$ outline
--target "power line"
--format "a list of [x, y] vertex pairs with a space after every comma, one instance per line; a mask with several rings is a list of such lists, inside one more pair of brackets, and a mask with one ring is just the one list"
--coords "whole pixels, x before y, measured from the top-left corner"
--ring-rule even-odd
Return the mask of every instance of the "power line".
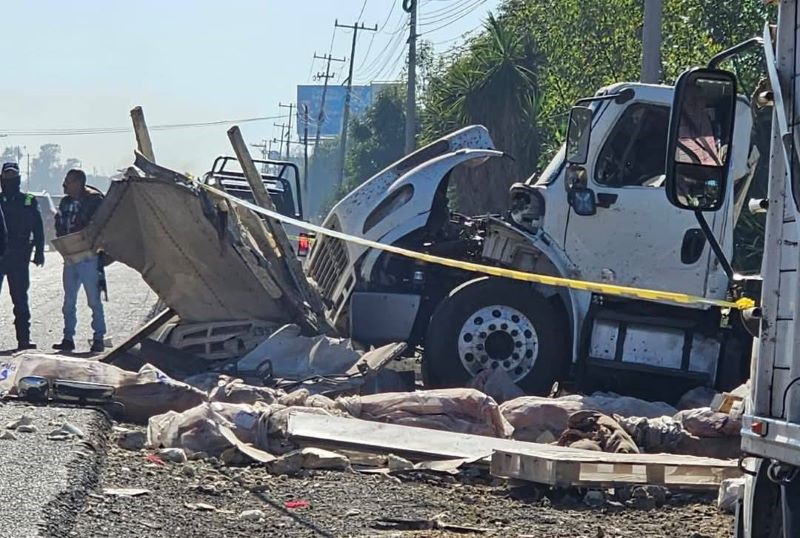
[[378, 31], [382, 33], [386, 26], [387, 26], [397, 4], [395, 1], [391, 2], [391, 7], [389, 12], [383, 24], [380, 27]]
[[481, 26], [479, 26], [471, 30], [460, 35], [458, 35], [452, 38], [433, 43], [432, 42], [433, 46], [438, 46], [453, 42], [462, 39], [466, 42], [468, 40], [479, 30], [480, 30]]
[[449, 24], [458, 20], [466, 14], [470, 14], [475, 8], [486, 2], [486, 0], [473, 0], [471, 4], [467, 5], [462, 5], [460, 9], [454, 10], [442, 16], [430, 18], [424, 18], [420, 24], [420, 26], [429, 26], [445, 22]]
[[[388, 60], [396, 55], [398, 48], [402, 48], [402, 46], [404, 35], [398, 31], [392, 40], [390, 40], [383, 49], [369, 65], [365, 69], [366, 73], [362, 77], [368, 79], [374, 78], [377, 73], [385, 69]], [[400, 29], [403, 30], [405, 25], [403, 20]]]
[[425, 13], [420, 16], [420, 20], [424, 20], [436, 17], [446, 13], [451, 13], [461, 8], [473, 0], [458, 0], [461, 2], [454, 5], [452, 4], [445, 7], [430, 11], [426, 11]]
[[364, 13], [368, 0], [364, 0], [362, 7], [357, 19], [359, 21], [361, 21], [361, 19]]
[[356, 71], [360, 71], [362, 67], [363, 67], [367, 60], [371, 51], [375, 38], [375, 36], [379, 33], [377, 32], [373, 32], [366, 52], [363, 59], [359, 65], [356, 69]]
[[[380, 80], [386, 75], [388, 76], [393, 74], [397, 70], [398, 66], [403, 60], [405, 57], [405, 47], [401, 46], [399, 48], [399, 52], [391, 63], [387, 62], [383, 66], [374, 76], [375, 79]], [[402, 45], [402, 39], [401, 42]]]
[[[453, 19], [442, 25], [427, 31], [424, 33], [427, 35], [434, 33], [451, 25], [463, 19], [472, 14], [472, 9], [471, 9], [458, 17]], [[484, 4], [488, 0], [478, 0], [478, 4], [475, 6]]]
[[[128, 133], [133, 132], [133, 129], [128, 127], [87, 127], [85, 128], [62, 128], [27, 130], [17, 130], [13, 129], [5, 130], [0, 130], [0, 136], [73, 136], [103, 134], [111, 134]], [[260, 116], [256, 117], [219, 120], [204, 122], [167, 124], [153, 125], [149, 126], [150, 131], [161, 131], [222, 125], [229, 124], [247, 123], [279, 119], [283, 116]]]
[[[398, 3], [392, 0], [390, 9], [386, 18], [381, 26], [379, 27], [378, 32], [373, 32], [370, 41], [367, 52], [364, 56], [364, 58], [356, 69], [357, 72], [361, 73], [369, 58], [375, 38], [378, 33], [383, 33], [391, 18]], [[377, 64], [378, 66], [378, 60], [388, 47], [388, 43], [378, 54], [378, 57], [372, 61], [367, 69], [370, 71], [374, 69]], [[401, 14], [400, 24], [394, 32], [388, 32], [388, 34], [393, 35], [395, 40], [404, 28], [403, 19]], [[392, 39], [388, 42], [391, 43]]]

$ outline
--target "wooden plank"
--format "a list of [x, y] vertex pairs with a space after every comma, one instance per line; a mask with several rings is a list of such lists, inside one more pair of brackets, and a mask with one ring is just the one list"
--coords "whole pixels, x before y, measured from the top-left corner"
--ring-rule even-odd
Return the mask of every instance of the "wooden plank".
[[167, 308], [144, 325], [136, 332], [125, 341], [101, 357], [97, 362], [109, 363], [121, 355], [125, 353], [149, 336], [158, 329], [174, 317], [176, 313], [173, 309]]
[[[281, 223], [274, 219], [266, 218], [267, 228], [277, 244], [278, 248], [274, 253], [282, 260], [297, 289], [304, 300], [318, 317], [322, 332], [331, 333], [336, 333], [328, 324], [324, 316], [325, 308], [321, 298], [314, 288], [309, 285], [300, 263], [294, 254], [284, 228]], [[257, 170], [238, 126], [233, 126], [228, 131], [228, 136], [244, 174], [250, 186], [257, 204], [271, 211], [277, 211], [263, 183], [261, 175]]]
[[466, 434], [366, 421], [358, 419], [313, 415], [297, 411], [290, 415], [288, 423], [288, 437], [304, 446], [324, 446], [328, 448], [346, 448], [367, 452], [392, 453], [418, 460], [492, 457], [492, 473], [498, 476], [561, 486], [583, 486], [612, 487], [616, 485], [653, 483], [703, 489], [716, 487], [722, 479], [740, 475], [736, 461], [669, 454], [614, 454]]
[[152, 143], [143, 113], [143, 110], [139, 105], [130, 111], [131, 116], [138, 148], [140, 152], [150, 161], [156, 163]]

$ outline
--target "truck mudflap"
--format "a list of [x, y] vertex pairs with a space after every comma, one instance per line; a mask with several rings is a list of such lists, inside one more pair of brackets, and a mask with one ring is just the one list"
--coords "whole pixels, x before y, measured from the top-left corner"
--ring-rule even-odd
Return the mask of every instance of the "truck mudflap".
[[782, 497], [782, 508], [784, 527], [784, 536], [789, 537], [800, 536], [800, 468], [795, 467], [792, 473], [793, 475], [786, 478], [781, 485]]

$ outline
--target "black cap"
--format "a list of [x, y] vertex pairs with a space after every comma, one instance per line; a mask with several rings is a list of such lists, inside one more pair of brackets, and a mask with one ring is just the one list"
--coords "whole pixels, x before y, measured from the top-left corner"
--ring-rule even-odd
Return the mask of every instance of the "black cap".
[[13, 162], [7, 162], [2, 165], [2, 175], [9, 176], [20, 176], [19, 168], [18, 164]]

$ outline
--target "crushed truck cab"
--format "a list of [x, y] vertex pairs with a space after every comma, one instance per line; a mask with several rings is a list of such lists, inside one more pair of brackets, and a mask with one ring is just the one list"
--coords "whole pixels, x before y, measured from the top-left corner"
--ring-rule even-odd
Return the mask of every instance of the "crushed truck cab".
[[[411, 154], [365, 182], [336, 205], [323, 223], [325, 227], [384, 243], [451, 258], [565, 278], [675, 292], [715, 299], [729, 298], [732, 283], [692, 214], [671, 206], [664, 192], [665, 155], [673, 87], [623, 83], [601, 89], [583, 108], [591, 121], [582, 164], [567, 163], [566, 148], [561, 149], [542, 173], [511, 187], [508, 214], [468, 217], [452, 212], [447, 197], [451, 181], [457, 181], [459, 167], [479, 166], [491, 159], [507, 158], [495, 147], [485, 127], [471, 126], [451, 134]], [[372, 345], [401, 340], [423, 348], [423, 373], [430, 386], [462, 386], [483, 369], [500, 368], [529, 393], [547, 393], [554, 382], [572, 373], [588, 386], [670, 400], [694, 385], [731, 386], [746, 378], [751, 339], [737, 319], [715, 306], [661, 304], [492, 277], [426, 263], [325, 236], [318, 239], [305, 268], [324, 296], [329, 316], [341, 331]], [[737, 105], [734, 148], [729, 169], [737, 188], [728, 190], [722, 207], [708, 223], [728, 258], [733, 251], [733, 230], [758, 157], [749, 142], [752, 123], [748, 102], [742, 97]], [[661, 377], [669, 383], [653, 383]]]

